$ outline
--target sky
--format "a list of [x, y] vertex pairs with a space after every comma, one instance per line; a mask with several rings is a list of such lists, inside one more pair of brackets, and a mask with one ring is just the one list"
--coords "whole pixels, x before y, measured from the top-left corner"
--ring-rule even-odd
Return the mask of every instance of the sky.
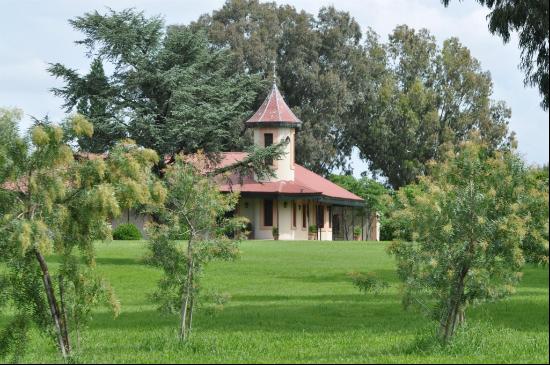
[[[115, 0], [81, 0], [1, 0], [0, 5], [0, 107], [17, 107], [24, 110], [25, 116], [20, 129], [25, 130], [31, 123], [31, 116], [42, 117], [47, 114], [53, 120], [61, 120], [65, 114], [61, 107], [61, 100], [52, 95], [49, 89], [63, 85], [46, 72], [47, 63], [59, 62], [85, 73], [89, 68], [90, 60], [86, 58], [83, 47], [75, 45], [74, 41], [81, 39], [81, 35], [70, 27], [67, 20], [93, 10], [103, 11], [108, 7], [117, 10], [132, 7], [142, 10], [148, 15], [162, 15], [167, 24], [186, 24], [196, 19], [202, 14], [211, 12], [222, 7], [224, 0]], [[520, 54], [515, 33], [510, 43], [504, 45], [500, 38], [489, 33], [486, 18], [489, 11], [473, 0], [453, 1], [447, 9], [437, 0], [276, 0], [280, 4], [286, 3], [316, 15], [320, 7], [333, 5], [340, 10], [348, 11], [365, 30], [369, 27], [376, 31], [384, 41], [396, 25], [405, 24], [415, 28], [427, 28], [436, 38], [440, 44], [449, 37], [457, 37], [481, 63], [483, 69], [491, 73], [494, 85], [493, 99], [505, 101], [512, 110], [510, 129], [516, 132], [520, 153], [529, 164], [546, 164], [549, 159], [549, 115], [539, 107], [540, 97], [537, 90], [523, 85], [523, 74], [518, 68]], [[365, 170], [366, 166], [355, 153], [351, 160], [355, 176]]]

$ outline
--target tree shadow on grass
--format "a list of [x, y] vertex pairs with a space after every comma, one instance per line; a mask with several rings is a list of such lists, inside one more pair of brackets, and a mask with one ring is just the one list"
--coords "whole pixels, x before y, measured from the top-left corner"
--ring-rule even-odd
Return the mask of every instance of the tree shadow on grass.
[[[299, 333], [304, 331], [312, 333], [329, 333], [358, 330], [365, 330], [378, 333], [402, 330], [404, 326], [411, 326], [416, 322], [420, 323], [421, 319], [407, 320], [408, 314], [403, 312], [399, 304], [355, 302], [349, 300], [349, 296], [319, 296], [316, 304], [304, 303], [287, 303], [278, 296], [278, 304], [247, 304], [229, 305], [215, 315], [209, 315], [204, 311], [198, 311], [194, 321], [197, 330], [228, 331], [255, 331], [289, 333]], [[111, 328], [134, 330], [149, 330], [178, 325], [178, 315], [165, 315], [154, 310], [135, 312], [124, 312], [115, 320], [107, 313], [98, 313], [94, 318], [94, 323], [93, 327], [106, 329]], [[267, 297], [261, 300], [270, 301]]]
[[[205, 311], [198, 311], [194, 321], [199, 330], [226, 331], [255, 331], [289, 333], [307, 332], [314, 333], [329, 333], [353, 331], [359, 330], [374, 334], [408, 331], [414, 332], [431, 321], [420, 313], [413, 311], [404, 311], [396, 295], [384, 294], [368, 297], [359, 294], [347, 295], [286, 296], [282, 295], [266, 296], [235, 296], [225, 308], [211, 316]], [[502, 303], [496, 303], [501, 307], [493, 308], [483, 306], [471, 309], [468, 318], [475, 321], [488, 321], [494, 326], [528, 332], [540, 332], [548, 330], [548, 304], [514, 301], [509, 304], [509, 308], [503, 313]], [[164, 314], [154, 310], [124, 312], [114, 321], [109, 313], [98, 313], [94, 318], [94, 327], [145, 330], [159, 329], [169, 326], [178, 327], [178, 316]], [[529, 311], [525, 310], [528, 305]]]
[[[305, 275], [301, 272], [296, 273], [296, 275], [280, 275], [276, 276], [277, 279], [281, 279], [290, 280], [297, 282], [312, 283], [343, 283], [347, 282], [350, 283], [352, 282], [347, 273], [354, 271], [355, 270], [350, 270], [347, 272], [341, 272], [330, 274], [325, 274]], [[379, 279], [387, 281], [393, 283], [398, 283], [398, 279], [395, 270], [377, 269], [379, 270], [370, 270], [367, 268], [364, 270], [358, 270], [364, 272], [371, 272], [376, 275]]]
[[98, 257], [100, 258], [96, 258], [96, 263], [99, 265], [116, 265], [114, 266], [123, 265], [137, 265], [142, 266], [147, 269], [147, 266], [145, 266], [144, 259], [140, 258], [133, 259], [129, 258], [112, 258]]
[[[95, 261], [97, 265], [107, 265], [120, 266], [135, 265], [144, 266], [144, 258], [136, 258], [134, 259], [130, 258], [108, 257], [96, 257]], [[61, 257], [57, 255], [52, 255], [47, 258], [48, 264], [61, 264]], [[81, 263], [85, 263], [83, 259], [80, 259]]]
[[397, 303], [399, 299], [396, 295], [386, 294], [366, 295], [358, 293], [359, 294], [339, 295], [305, 295], [301, 296], [293, 295], [235, 295], [231, 297], [231, 302], [261, 303], [262, 302], [270, 303], [281, 302], [286, 302], [315, 301], [319, 304], [334, 302], [357, 303], [362, 303], [370, 301], [374, 301], [378, 302], [381, 301]]

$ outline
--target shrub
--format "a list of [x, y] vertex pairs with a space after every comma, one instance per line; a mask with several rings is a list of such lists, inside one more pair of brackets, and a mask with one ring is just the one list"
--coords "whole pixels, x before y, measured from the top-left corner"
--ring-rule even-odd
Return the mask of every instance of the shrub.
[[113, 240], [140, 240], [142, 237], [140, 232], [138, 228], [133, 224], [129, 223], [130, 224], [122, 224], [116, 227], [113, 232]]
[[354, 227], [353, 232], [354, 236], [356, 237], [361, 236], [362, 230], [360, 227]]
[[318, 227], [317, 229], [317, 225], [310, 225], [309, 228], [309, 233], [317, 233]]
[[348, 277], [350, 277], [354, 286], [358, 288], [361, 292], [366, 293], [372, 292], [370, 293], [378, 294], [382, 291], [389, 288], [389, 284], [385, 281], [380, 279], [373, 273], [368, 273], [352, 272], [348, 273]]

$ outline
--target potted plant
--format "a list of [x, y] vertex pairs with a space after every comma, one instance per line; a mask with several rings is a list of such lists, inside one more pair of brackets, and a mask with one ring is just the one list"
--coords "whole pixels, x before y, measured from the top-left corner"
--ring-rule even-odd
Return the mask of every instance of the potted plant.
[[279, 232], [278, 227], [273, 227], [272, 230], [272, 232], [274, 240], [278, 240], [279, 238]]
[[316, 240], [317, 238], [317, 234], [318, 228], [317, 230], [317, 225], [310, 225], [308, 231], [308, 240]]
[[359, 241], [361, 237], [361, 228], [359, 227], [354, 227], [353, 231], [354, 239], [355, 240]]

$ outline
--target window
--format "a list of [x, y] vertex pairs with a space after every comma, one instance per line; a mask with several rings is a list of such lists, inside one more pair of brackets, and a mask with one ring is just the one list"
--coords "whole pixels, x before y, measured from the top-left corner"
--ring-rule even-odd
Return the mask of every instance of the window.
[[273, 200], [264, 200], [263, 207], [264, 222], [264, 226], [268, 227], [273, 226]]
[[[264, 147], [268, 147], [272, 145], [273, 145], [273, 134], [271, 133], [265, 133], [264, 136]], [[273, 164], [273, 160], [271, 157], [270, 159], [266, 159], [266, 163], [267, 165], [271, 165]]]
[[320, 205], [318, 206], [317, 207], [317, 224], [318, 228], [324, 228], [324, 206]]
[[302, 207], [302, 228], [307, 228], [307, 213], [306, 208], [307, 210], [305, 203]]
[[297, 207], [296, 202], [293, 201], [292, 204], [292, 227], [295, 228], [296, 228], [297, 222], [297, 211], [296, 213]]

